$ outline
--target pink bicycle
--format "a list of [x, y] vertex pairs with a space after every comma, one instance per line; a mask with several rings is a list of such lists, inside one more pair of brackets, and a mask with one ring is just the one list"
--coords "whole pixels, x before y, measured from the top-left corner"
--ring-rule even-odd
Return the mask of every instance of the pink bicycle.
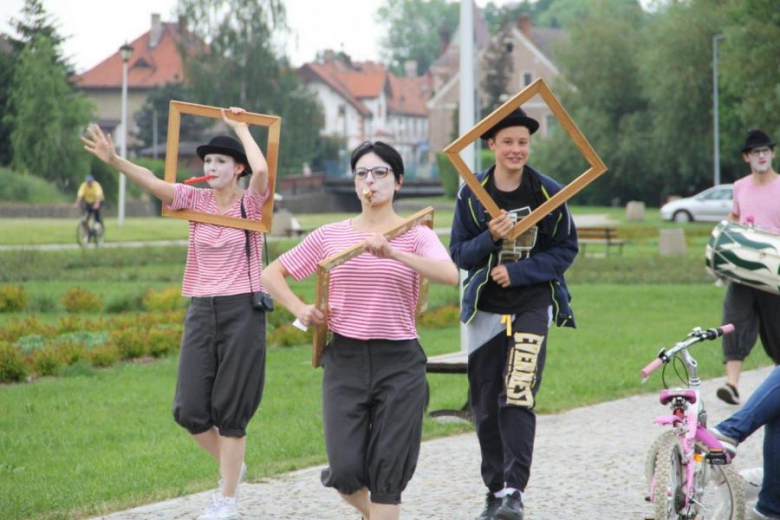
[[[696, 361], [687, 349], [695, 343], [715, 339], [734, 330], [731, 324], [724, 327], [705, 330], [694, 328], [683, 341], [678, 342], [669, 350], [661, 349], [657, 358], [640, 371], [644, 382], [650, 374], [663, 365], [663, 380], [665, 389], [660, 392], [660, 404], [670, 407], [671, 414], [656, 417], [655, 423], [673, 428], [663, 433], [653, 444], [646, 460], [646, 475], [649, 487], [649, 496], [645, 499], [653, 503], [655, 520], [744, 520], [745, 498], [741, 478], [730, 463], [731, 459], [721, 443], [706, 427], [707, 415], [701, 395]], [[666, 368], [671, 365], [686, 388], [668, 388], [665, 376]]]

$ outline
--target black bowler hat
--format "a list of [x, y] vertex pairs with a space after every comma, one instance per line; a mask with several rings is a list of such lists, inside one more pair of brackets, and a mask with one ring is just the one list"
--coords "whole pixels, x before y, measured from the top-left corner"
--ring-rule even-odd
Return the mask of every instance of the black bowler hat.
[[529, 117], [521, 108], [517, 108], [487, 131], [481, 135], [481, 139], [486, 140], [494, 137], [497, 132], [502, 129], [513, 126], [523, 126], [528, 128], [531, 135], [539, 129], [539, 121]]
[[766, 133], [759, 129], [752, 129], [748, 131], [745, 143], [741, 150], [742, 153], [746, 153], [755, 148], [767, 146], [770, 147], [774, 147], [775, 143], [771, 141], [771, 139]]
[[224, 135], [220, 135], [211, 139], [208, 144], [199, 146], [195, 149], [197, 154], [204, 161], [207, 154], [218, 154], [227, 155], [233, 157], [236, 161], [245, 165], [245, 169], [241, 176], [252, 173], [245, 152], [244, 148], [239, 141], [232, 137]]

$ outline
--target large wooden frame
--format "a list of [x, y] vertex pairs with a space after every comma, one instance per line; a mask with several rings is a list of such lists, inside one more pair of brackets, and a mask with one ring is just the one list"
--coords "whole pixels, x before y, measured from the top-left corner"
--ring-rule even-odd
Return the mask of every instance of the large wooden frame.
[[[317, 269], [316, 306], [325, 316], [324, 324], [315, 326], [313, 339], [312, 366], [316, 369], [320, 364], [321, 355], [326, 346], [328, 325], [328, 307], [330, 272], [334, 268], [364, 253], [365, 240], [339, 253], [334, 254], [320, 262]], [[385, 239], [389, 241], [405, 233], [414, 227], [421, 224], [433, 228], [434, 209], [429, 207], [418, 212], [400, 223], [386, 229], [382, 233]], [[416, 312], [419, 316], [427, 307], [428, 282], [426, 278], [421, 277]]]
[[584, 188], [607, 170], [606, 166], [541, 77], [532, 83], [486, 117], [470, 130], [445, 148], [444, 152], [469, 187], [493, 219], [500, 215], [499, 208], [459, 155], [461, 151], [517, 108], [538, 94], [542, 97], [560, 124], [569, 135], [588, 163], [590, 168], [517, 223], [512, 229], [508, 238], [513, 239], [529, 229], [543, 218]]
[[[266, 159], [268, 166], [268, 187], [270, 195], [266, 200], [262, 213], [262, 220], [258, 221], [199, 212], [191, 210], [172, 210], [163, 205], [162, 214], [164, 216], [252, 231], [270, 232], [273, 216], [273, 207], [277, 165], [279, 150], [281, 118], [277, 116], [251, 113], [236, 114], [228, 113], [229, 118], [255, 125], [268, 127], [268, 134], [266, 152]], [[169, 119], [164, 181], [171, 183], [176, 183], [181, 113], [222, 120], [221, 108], [178, 101], [171, 101], [169, 107]]]

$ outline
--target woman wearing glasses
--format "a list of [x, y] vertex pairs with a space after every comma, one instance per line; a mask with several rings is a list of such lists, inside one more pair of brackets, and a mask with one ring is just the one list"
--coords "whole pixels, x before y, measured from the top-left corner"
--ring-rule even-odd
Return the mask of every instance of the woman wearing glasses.
[[419, 289], [419, 274], [433, 282], [456, 285], [459, 273], [434, 231], [420, 225], [389, 242], [379, 232], [404, 220], [392, 208], [393, 195], [402, 187], [404, 169], [402, 159], [395, 149], [380, 141], [362, 143], [353, 153], [351, 159], [355, 190], [363, 209], [356, 217], [317, 228], [299, 245], [281, 256], [264, 270], [262, 280], [264, 287], [305, 325], [322, 324], [326, 318], [318, 309], [301, 301], [290, 289], [285, 279], [288, 275], [298, 280], [313, 274], [322, 259], [365, 241], [365, 253], [333, 269], [330, 276], [328, 325], [334, 336], [323, 354], [323, 423], [329, 466], [322, 474], [323, 485], [336, 489], [346, 501], [371, 520], [394, 519], [400, 516], [401, 494], [414, 473], [420, 446], [425, 395], [425, 355], [420, 346], [415, 325], [415, 310]]

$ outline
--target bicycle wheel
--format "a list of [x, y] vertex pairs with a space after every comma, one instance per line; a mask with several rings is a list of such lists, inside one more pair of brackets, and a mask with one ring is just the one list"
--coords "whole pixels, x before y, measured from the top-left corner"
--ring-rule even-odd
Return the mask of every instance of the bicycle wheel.
[[685, 507], [685, 478], [684, 467], [682, 463], [682, 448], [676, 436], [668, 437], [658, 446], [654, 471], [654, 483], [653, 504], [655, 520], [677, 520], [685, 517], [680, 515]]
[[709, 520], [745, 520], [745, 496], [741, 478], [733, 465], [711, 465], [705, 463], [694, 476], [695, 494], [695, 502], [691, 504], [689, 518], [703, 518]]
[[94, 243], [96, 247], [102, 245], [105, 240], [105, 234], [103, 225], [101, 223], [95, 222], [93, 226], [93, 237]]
[[88, 244], [90, 236], [89, 233], [85, 231], [84, 226], [84, 221], [79, 221], [78, 225], [77, 223], [76, 238], [77, 244], [82, 247], [86, 247]]
[[648, 486], [650, 486], [654, 475], [658, 452], [661, 446], [668, 442], [669, 438], [676, 438], [676, 432], [673, 430], [667, 430], [655, 439], [647, 453], [645, 464], [645, 475]]

